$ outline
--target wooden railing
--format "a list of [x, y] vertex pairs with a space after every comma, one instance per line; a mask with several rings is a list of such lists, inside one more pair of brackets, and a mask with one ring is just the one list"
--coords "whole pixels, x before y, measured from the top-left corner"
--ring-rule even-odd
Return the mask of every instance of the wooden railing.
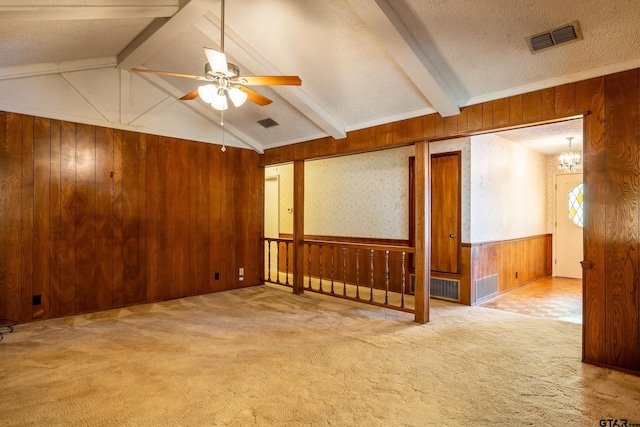
[[[410, 276], [408, 268], [409, 254], [414, 252], [413, 248], [406, 246], [379, 245], [313, 240], [304, 240], [304, 270], [303, 286], [305, 290], [341, 298], [413, 313], [414, 303], [410, 290]], [[293, 273], [291, 267], [293, 263], [293, 239], [265, 238], [265, 274], [264, 281], [293, 288]]]

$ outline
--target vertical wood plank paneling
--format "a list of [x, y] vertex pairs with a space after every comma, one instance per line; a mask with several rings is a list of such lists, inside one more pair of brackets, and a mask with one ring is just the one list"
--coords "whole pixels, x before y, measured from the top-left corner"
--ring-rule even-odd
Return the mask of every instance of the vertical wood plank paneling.
[[549, 88], [541, 90], [541, 110], [542, 118], [544, 119], [553, 117], [555, 114], [555, 88]]
[[598, 78], [576, 83], [576, 110], [592, 112], [584, 118], [583, 148], [585, 197], [586, 201], [601, 201], [588, 204], [589, 214], [585, 216], [584, 239], [584, 260], [592, 263], [592, 267], [583, 271], [583, 360], [605, 364], [606, 353], [605, 340], [605, 286], [605, 250], [604, 244], [606, 240], [605, 229], [606, 207], [605, 209], [606, 191], [605, 182], [606, 174], [604, 130], [605, 125], [604, 96], [604, 78]]
[[567, 84], [555, 87], [555, 104], [554, 113], [557, 115], [570, 115], [576, 112], [575, 105], [575, 92], [576, 84], [574, 83]]
[[173, 208], [174, 204], [174, 197], [176, 197], [179, 187], [177, 178], [168, 180], [167, 177], [174, 177], [177, 172], [177, 148], [175, 140], [171, 138], [165, 138], [165, 155], [164, 164], [166, 168], [164, 179], [167, 180], [166, 185], [166, 196], [164, 211], [167, 219], [164, 249], [167, 286], [168, 298], [176, 298], [180, 296], [180, 290], [178, 286], [176, 274], [177, 270], [177, 252], [178, 248], [175, 248], [177, 236], [177, 223], [180, 219], [178, 217], [178, 212]]
[[542, 116], [542, 99], [540, 91], [531, 92], [523, 94], [523, 120], [526, 122], [533, 122], [541, 120]]
[[[221, 156], [221, 163], [226, 181], [225, 180], [224, 194], [221, 201], [221, 222], [223, 255], [221, 259], [222, 261], [222, 272], [225, 279], [224, 283], [228, 289], [234, 289], [238, 287], [237, 254], [237, 240], [239, 236], [233, 231], [238, 230], [238, 219], [235, 209], [239, 195], [240, 187], [238, 184], [238, 168], [237, 151], [229, 147], [226, 152]], [[224, 253], [224, 248], [235, 248], [228, 253]]]
[[402, 121], [392, 122], [392, 142], [394, 143], [401, 144], [407, 142], [408, 132], [408, 125], [407, 120], [400, 120]]
[[435, 135], [435, 114], [431, 114], [423, 117], [423, 138], [425, 139], [429, 139], [434, 137]]
[[457, 133], [458, 131], [458, 115], [454, 115], [456, 116], [452, 116], [444, 117], [443, 122], [444, 130], [444, 134], [447, 135], [452, 135]]
[[191, 243], [189, 247], [189, 260], [190, 264], [188, 286], [188, 295], [195, 295], [208, 292], [209, 276], [209, 226], [208, 217], [209, 203], [208, 178], [209, 172], [208, 167], [206, 145], [191, 143], [189, 147], [189, 239]]
[[482, 104], [482, 129], [489, 129], [493, 127], [493, 102], [486, 102]]
[[[221, 161], [221, 155], [223, 154], [218, 146], [206, 144], [207, 159], [208, 167], [208, 177], [207, 186], [209, 193], [209, 198], [208, 221], [210, 233], [209, 234], [209, 251], [208, 256], [210, 268], [208, 292], [213, 292], [221, 290], [223, 281], [227, 278], [222, 276], [221, 249], [222, 251], [221, 227], [222, 203], [224, 199], [224, 189], [226, 186], [225, 177], [222, 172]], [[219, 280], [215, 279], [216, 272], [219, 274]]]
[[164, 213], [164, 195], [162, 191], [160, 183], [164, 178], [164, 171], [160, 170], [159, 156], [161, 155], [161, 145], [157, 136], [150, 136], [147, 140], [147, 205], [148, 209], [147, 222], [147, 301], [159, 301], [162, 297], [162, 293], [160, 287], [162, 272], [165, 262], [161, 249], [164, 243], [162, 236], [161, 224]]
[[75, 309], [75, 267], [76, 263], [75, 230], [75, 171], [76, 149], [76, 125], [68, 122], [62, 122], [61, 127], [61, 191], [60, 195], [61, 211], [61, 271], [60, 314], [64, 316], [73, 314]]
[[[135, 133], [7, 113], [1, 113], [1, 179], [0, 211], [3, 244], [0, 249], [1, 289], [8, 298], [0, 300], [0, 313], [24, 321], [68, 315], [176, 296], [189, 295], [256, 284], [261, 280], [262, 268], [260, 261], [264, 195], [258, 155], [251, 151], [232, 148], [222, 154], [219, 146], [162, 138]], [[364, 147], [376, 136], [372, 130], [357, 131]], [[31, 296], [41, 294], [42, 304], [32, 307]], [[245, 281], [238, 280], [238, 267], [245, 267]], [[158, 278], [154, 292], [153, 271]], [[385, 124], [385, 136], [391, 128]]]
[[114, 180], [111, 174], [114, 170], [113, 163], [114, 138], [112, 129], [97, 127], [95, 135], [95, 177], [96, 181], [95, 210], [96, 243], [95, 296], [95, 307], [99, 310], [113, 307], [114, 247], [113, 214], [112, 206], [113, 194], [113, 184]]
[[185, 140], [174, 140], [176, 153], [175, 160], [175, 168], [174, 180], [176, 184], [175, 192], [172, 198], [176, 215], [175, 228], [176, 234], [173, 249], [175, 251], [176, 283], [178, 296], [185, 296], [190, 295], [189, 290], [189, 268], [190, 262], [189, 258], [190, 252], [189, 248], [190, 244], [189, 225], [190, 216], [189, 211], [189, 175], [187, 171], [189, 170], [189, 148]]
[[639, 338], [639, 321], [638, 290], [640, 259], [637, 246], [640, 239], [638, 219], [640, 212], [640, 158], [639, 154], [640, 122], [639, 92], [628, 88], [639, 88], [638, 69], [605, 77], [605, 91], [607, 98], [605, 105], [606, 165], [606, 240], [607, 247], [606, 258], [605, 295], [606, 319], [606, 358], [607, 364], [624, 368], [638, 370]]
[[50, 217], [51, 201], [50, 197], [51, 159], [51, 121], [47, 119], [34, 118], [34, 229], [33, 233], [34, 239], [34, 248], [33, 295], [41, 295], [42, 305], [33, 306], [32, 319], [45, 318], [49, 316], [50, 298], [50, 284], [49, 280], [50, 274], [49, 236], [51, 232]]
[[[423, 121], [422, 117], [417, 117], [408, 120], [407, 127], [407, 140], [413, 142], [417, 141], [422, 140], [423, 126]], [[371, 128], [362, 129], [364, 134]], [[367, 141], [370, 138], [366, 137]]]
[[49, 292], [48, 317], [57, 317], [61, 316], [62, 281], [62, 231], [61, 227], [62, 219], [62, 192], [61, 175], [62, 171], [61, 167], [61, 122], [56, 120], [52, 120], [50, 126], [50, 185], [49, 192], [50, 196], [49, 217], [50, 230], [49, 255]]
[[22, 133], [21, 129], [22, 125], [20, 116], [10, 113], [1, 113], [0, 118], [0, 293], [0, 317], [17, 320], [21, 320], [21, 206], [20, 202], [21, 192], [21, 165], [22, 150], [21, 145]]
[[440, 137], [444, 135], [444, 120], [442, 116], [440, 114], [436, 113], [435, 115], [434, 113], [435, 119], [435, 135], [436, 137]]
[[241, 212], [246, 204], [250, 209], [243, 214], [247, 227], [243, 244], [243, 265], [246, 267], [245, 272], [245, 286], [253, 286], [261, 283], [264, 270], [264, 256], [256, 258], [254, 254], [263, 254], [262, 245], [259, 240], [252, 236], [263, 236], [264, 226], [264, 172], [259, 166], [260, 157], [256, 152], [249, 150], [241, 150], [242, 169], [245, 174], [245, 187], [249, 190], [247, 194], [248, 198], [238, 208]]
[[469, 131], [475, 131], [479, 130], [483, 128], [483, 104], [476, 104], [468, 107], [468, 127]]
[[147, 190], [147, 164], [146, 160], [147, 154], [147, 134], [139, 134], [138, 143], [138, 213], [138, 221], [139, 225], [138, 230], [138, 274], [136, 278], [136, 303], [147, 301], [146, 293], [147, 285], [147, 280], [146, 276], [147, 270]]
[[113, 169], [114, 173], [113, 178], [113, 211], [112, 216], [113, 238], [113, 289], [112, 298], [114, 307], [119, 307], [124, 305], [124, 291], [123, 287], [124, 273], [123, 246], [124, 246], [123, 235], [123, 210], [122, 191], [123, 169], [123, 131], [119, 130], [113, 130]]
[[509, 123], [513, 125], [514, 124], [518, 124], [523, 122], [523, 95], [516, 95], [518, 96], [513, 96], [509, 98]]
[[122, 203], [123, 217], [123, 298], [126, 305], [137, 303], [141, 300], [139, 296], [141, 292], [138, 288], [140, 273], [139, 247], [140, 241], [140, 224], [138, 208], [139, 200], [139, 134], [131, 132], [123, 132], [123, 139]]
[[81, 313], [95, 310], [95, 249], [96, 245], [95, 208], [96, 192], [95, 187], [96, 161], [95, 150], [95, 130], [93, 126], [78, 124], [76, 128], [76, 139], [75, 178], [76, 182], [75, 207], [75, 239], [76, 261], [75, 267], [76, 279], [75, 313]]
[[33, 235], [34, 213], [34, 169], [33, 165], [34, 161], [33, 142], [33, 117], [29, 116], [20, 116], [22, 124], [21, 135], [22, 160], [21, 193], [21, 233], [22, 269], [21, 274], [22, 278], [21, 283], [21, 311], [20, 320], [30, 320], [32, 316], [33, 272], [34, 265], [33, 258], [33, 248], [34, 242]]
[[509, 124], [510, 118], [510, 111], [509, 98], [503, 98], [493, 102], [493, 126], [503, 126]]
[[469, 129], [468, 118], [469, 107], [465, 107], [460, 110], [460, 114], [458, 117], [458, 132], [463, 134], [464, 133], [468, 132]]

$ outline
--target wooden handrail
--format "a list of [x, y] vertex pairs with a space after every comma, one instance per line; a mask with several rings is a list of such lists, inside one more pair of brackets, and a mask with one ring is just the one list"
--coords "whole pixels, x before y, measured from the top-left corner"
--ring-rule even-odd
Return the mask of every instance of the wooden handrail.
[[379, 251], [399, 252], [410, 253], [415, 253], [415, 248], [407, 246], [385, 245], [376, 245], [364, 244], [341, 242], [330, 241], [312, 240], [304, 240], [303, 243], [305, 244], [326, 246], [335, 247], [340, 247], [358, 249], [372, 250]]

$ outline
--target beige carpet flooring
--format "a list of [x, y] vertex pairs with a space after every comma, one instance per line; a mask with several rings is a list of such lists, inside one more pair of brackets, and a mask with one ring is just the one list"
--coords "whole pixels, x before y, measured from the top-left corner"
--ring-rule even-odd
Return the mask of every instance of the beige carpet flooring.
[[640, 378], [581, 363], [581, 325], [478, 307], [469, 307], [433, 301], [430, 324], [414, 324], [412, 315], [311, 294], [296, 296], [279, 289], [263, 286], [21, 325], [0, 344], [0, 425], [67, 426], [211, 426], [215, 425], [314, 426], [599, 426], [602, 418], [628, 419], [628, 423], [640, 423]]

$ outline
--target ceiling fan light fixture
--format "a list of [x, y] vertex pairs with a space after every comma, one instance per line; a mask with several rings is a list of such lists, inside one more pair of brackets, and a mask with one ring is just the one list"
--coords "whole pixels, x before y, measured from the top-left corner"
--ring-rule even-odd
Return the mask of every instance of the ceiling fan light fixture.
[[228, 107], [227, 97], [223, 94], [224, 95], [218, 95], [217, 93], [213, 95], [212, 100], [210, 103], [213, 108], [217, 110], [226, 110]]
[[211, 84], [207, 84], [207, 85], [200, 86], [198, 89], [198, 94], [203, 101], [210, 104], [213, 100], [214, 95], [216, 94], [216, 90], [215, 86]]
[[248, 97], [248, 94], [239, 89], [235, 87], [234, 87], [229, 90], [229, 96], [231, 100], [235, 107], [239, 107], [244, 104]]

